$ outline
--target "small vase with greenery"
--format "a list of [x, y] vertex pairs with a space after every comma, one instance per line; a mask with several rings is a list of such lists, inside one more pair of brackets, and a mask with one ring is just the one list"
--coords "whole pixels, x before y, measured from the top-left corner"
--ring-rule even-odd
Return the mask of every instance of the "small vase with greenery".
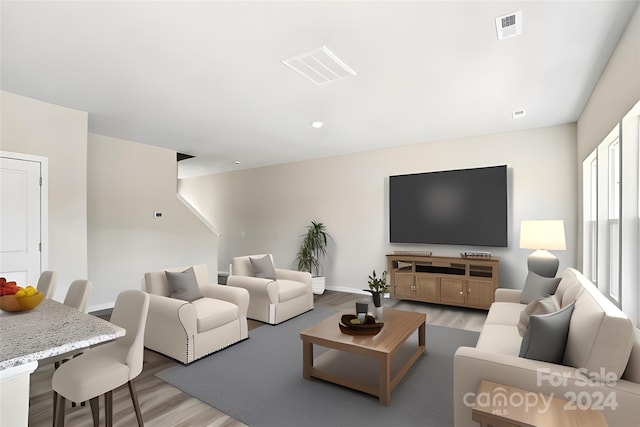
[[382, 277], [377, 277], [375, 269], [373, 272], [368, 278], [368, 283], [369, 289], [365, 290], [371, 293], [375, 307], [381, 307], [381, 295], [389, 290], [389, 286], [386, 280], [387, 275], [387, 271], [384, 271], [381, 276]]
[[307, 231], [302, 242], [297, 256], [298, 270], [302, 271], [306, 271], [312, 274], [312, 276], [320, 276], [322, 270], [321, 259], [326, 253], [326, 248], [328, 240], [330, 236], [326, 231], [325, 225], [320, 222], [315, 221], [311, 221], [311, 225], [307, 226]]

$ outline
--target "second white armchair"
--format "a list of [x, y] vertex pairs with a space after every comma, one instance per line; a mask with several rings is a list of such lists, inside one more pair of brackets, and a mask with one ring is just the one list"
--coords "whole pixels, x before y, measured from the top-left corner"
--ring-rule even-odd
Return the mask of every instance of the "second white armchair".
[[277, 324], [310, 310], [314, 308], [314, 303], [310, 273], [277, 268], [273, 267], [273, 258], [271, 254], [234, 257], [230, 269], [230, 274], [227, 280], [227, 286], [247, 289], [250, 295], [249, 307], [247, 316], [252, 319], [271, 324]]

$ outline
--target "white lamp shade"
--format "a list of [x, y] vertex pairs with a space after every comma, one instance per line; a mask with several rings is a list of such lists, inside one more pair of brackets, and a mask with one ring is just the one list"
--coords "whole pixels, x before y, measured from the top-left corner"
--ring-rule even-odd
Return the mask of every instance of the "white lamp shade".
[[526, 220], [521, 221], [520, 240], [520, 248], [529, 249], [562, 250], [566, 250], [564, 226], [563, 220]]

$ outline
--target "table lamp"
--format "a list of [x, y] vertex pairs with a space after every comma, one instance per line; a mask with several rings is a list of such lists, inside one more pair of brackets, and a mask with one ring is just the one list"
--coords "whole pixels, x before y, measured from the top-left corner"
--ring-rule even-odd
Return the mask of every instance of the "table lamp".
[[533, 272], [541, 276], [553, 278], [557, 272], [559, 264], [559, 260], [547, 250], [566, 250], [564, 226], [563, 220], [521, 220], [520, 241], [520, 248], [527, 249], [537, 249], [527, 258], [528, 270]]

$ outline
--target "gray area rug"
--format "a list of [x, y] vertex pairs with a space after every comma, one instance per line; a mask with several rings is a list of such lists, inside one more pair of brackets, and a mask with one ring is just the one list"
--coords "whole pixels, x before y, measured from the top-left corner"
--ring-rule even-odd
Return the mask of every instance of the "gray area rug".
[[[426, 351], [392, 393], [389, 407], [381, 406], [376, 397], [316, 379], [306, 380], [302, 378], [302, 343], [298, 333], [336, 312], [330, 307], [317, 306], [314, 310], [276, 326], [266, 325], [250, 331], [250, 338], [231, 347], [186, 366], [175, 366], [156, 374], [159, 378], [240, 421], [252, 427], [345, 426], [427, 426], [440, 427], [453, 425], [452, 386], [453, 355], [459, 346], [475, 346], [479, 333], [459, 329], [427, 324], [426, 335]], [[409, 338], [417, 343], [417, 335]]]

